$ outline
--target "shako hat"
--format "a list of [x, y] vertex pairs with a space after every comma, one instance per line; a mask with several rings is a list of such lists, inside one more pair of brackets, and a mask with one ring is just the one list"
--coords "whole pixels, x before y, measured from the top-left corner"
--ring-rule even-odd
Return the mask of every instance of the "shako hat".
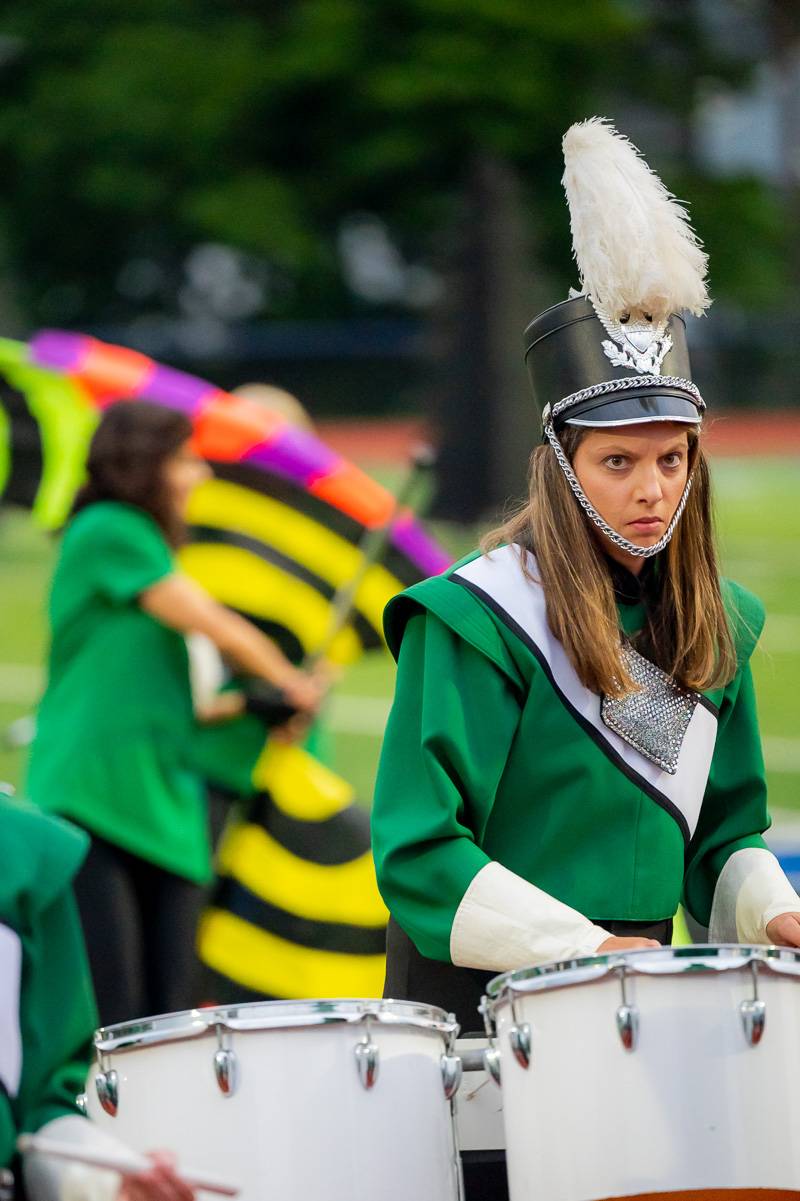
[[603, 119], [596, 118], [571, 126], [563, 140], [565, 171], [563, 179], [569, 208], [574, 251], [582, 290], [538, 315], [525, 330], [525, 359], [545, 432], [570, 424], [600, 426], [655, 421], [700, 422], [705, 405], [691, 377], [683, 310], [699, 315], [710, 305], [706, 284], [707, 257], [688, 221], [686, 210], [667, 190], [630, 141]]

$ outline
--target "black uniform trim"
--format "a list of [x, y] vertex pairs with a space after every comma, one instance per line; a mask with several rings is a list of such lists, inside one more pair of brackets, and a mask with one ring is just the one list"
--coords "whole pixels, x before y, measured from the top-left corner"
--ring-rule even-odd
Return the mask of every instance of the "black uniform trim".
[[631, 767], [623, 757], [603, 738], [601, 733], [577, 711], [558, 686], [546, 657], [530, 636], [491, 595], [472, 582], [453, 574], [449, 579], [473, 593], [483, 603], [531, 650], [558, 697], [576, 722], [592, 739], [614, 765], [633, 783], [671, 816], [680, 829], [686, 846], [690, 843], [690, 830], [684, 814], [667, 798]]

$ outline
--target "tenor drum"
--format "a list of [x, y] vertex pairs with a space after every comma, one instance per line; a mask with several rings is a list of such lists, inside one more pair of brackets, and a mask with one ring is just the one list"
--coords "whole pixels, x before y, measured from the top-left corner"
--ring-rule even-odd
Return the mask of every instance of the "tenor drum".
[[597, 1201], [620, 1197], [769, 1198], [800, 1197], [800, 953], [793, 950], [740, 946], [697, 946], [613, 954], [507, 973], [490, 982], [485, 1005], [500, 1064], [511, 1201]]
[[95, 1037], [97, 1065], [88, 1078], [87, 1103], [90, 1116], [137, 1151], [171, 1148], [180, 1162], [241, 1185], [241, 1201], [427, 1201], [458, 1201], [460, 1183], [450, 1101], [459, 1084], [460, 1061], [452, 1054], [457, 1026], [442, 1010], [419, 1004], [370, 999], [252, 1003], [162, 1016], [101, 1029]]

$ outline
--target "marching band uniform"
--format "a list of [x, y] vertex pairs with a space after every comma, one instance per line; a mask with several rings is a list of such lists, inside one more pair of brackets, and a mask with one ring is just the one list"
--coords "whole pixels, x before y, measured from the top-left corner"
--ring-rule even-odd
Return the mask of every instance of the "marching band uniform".
[[[695, 709], [690, 745], [679, 772], [671, 777], [600, 721], [598, 699], [583, 686], [546, 625], [541, 587], [521, 574], [518, 548], [505, 547], [487, 557], [475, 553], [441, 576], [415, 586], [389, 604], [386, 616], [388, 644], [398, 660], [397, 690], [382, 757], [372, 826], [380, 886], [396, 923], [390, 936], [387, 995], [437, 1002], [475, 1030], [477, 1006], [490, 974], [540, 962], [590, 955], [612, 933], [635, 933], [669, 942], [667, 926], [681, 899], [698, 923], [716, 932], [723, 923], [712, 910], [725, 865], [736, 852], [765, 861], [767, 902], [797, 908], [792, 889], [787, 899], [761, 835], [770, 823], [749, 658], [765, 620], [760, 602], [740, 586], [728, 584], [729, 612], [737, 624], [738, 673], [724, 688], [705, 695]], [[620, 626], [632, 636], [643, 624], [647, 598], [632, 600], [635, 578], [615, 565]], [[766, 942], [765, 924], [776, 914], [754, 897], [739, 914], [732, 940]], [[776, 875], [777, 901], [769, 890]]]
[[17, 1134], [36, 1131], [54, 1122], [87, 1125], [74, 1100], [84, 1088], [97, 1018], [83, 938], [71, 884], [87, 850], [88, 838], [78, 830], [31, 807], [0, 797], [0, 842], [3, 866], [0, 876], [0, 1165], [9, 1165], [14, 1155]]
[[[92, 835], [92, 844], [75, 884], [102, 1022], [106, 1026], [139, 1013], [187, 1009], [196, 999], [194, 933], [212, 868], [203, 770], [217, 734], [198, 726], [194, 716], [187, 645], [182, 635], [150, 617], [138, 603], [142, 593], [177, 570], [174, 553], [154, 517], [135, 506], [112, 499], [89, 504], [67, 524], [52, 585], [49, 612], [52, 633], [47, 686], [37, 714], [37, 731], [28, 766], [27, 794], [42, 809], [64, 815]], [[249, 786], [249, 769], [263, 746], [263, 728], [253, 716], [243, 715], [228, 734], [227, 784]]]
[[[0, 876], [0, 1167], [13, 1164], [18, 1134], [37, 1133], [63, 1144], [119, 1154], [120, 1144], [108, 1134], [99, 1130], [80, 1113], [76, 1099], [85, 1087], [97, 1014], [86, 952], [72, 884], [87, 851], [88, 839], [82, 831], [29, 805], [0, 798], [0, 844], [3, 866]], [[23, 1158], [25, 1193], [32, 1201], [113, 1201], [119, 1190], [119, 1175], [26, 1152]]]
[[[64, 1146], [116, 1158], [128, 1148], [81, 1113], [77, 1098], [84, 1091], [93, 1054], [93, 1035], [98, 1019], [87, 954], [72, 884], [87, 854], [89, 839], [83, 831], [30, 805], [0, 796], [0, 852], [3, 870], [0, 874], [0, 1168], [15, 1162], [17, 1136], [34, 1133]], [[24, 1196], [31, 1201], [116, 1201], [122, 1180], [117, 1172], [54, 1158], [28, 1149], [23, 1156]], [[156, 1196], [153, 1185], [143, 1181], [144, 1196]]]
[[[482, 1028], [475, 1009], [492, 975], [523, 966], [593, 955], [611, 934], [671, 940], [671, 918], [680, 900], [715, 941], [767, 942], [766, 926], [777, 914], [800, 911], [800, 901], [762, 839], [769, 821], [750, 660], [765, 618], [761, 603], [738, 584], [722, 581], [722, 595], [738, 661], [732, 680], [710, 692], [690, 693], [633, 649], [667, 570], [663, 551], [684, 509], [692, 478], [663, 537], [649, 549], [629, 543], [609, 527], [588, 500], [558, 440], [565, 423], [598, 427], [665, 421], [699, 426], [705, 405], [691, 377], [680, 308], [699, 312], [709, 303], [703, 283], [705, 259], [679, 208], [629, 144], [601, 121], [574, 127], [565, 138], [566, 182], [583, 292], [539, 315], [526, 330], [526, 358], [548, 443], [587, 519], [627, 553], [646, 559], [638, 577], [607, 557], [627, 665], [640, 690], [613, 701], [587, 688], [548, 624], [545, 593], [538, 576], [535, 546], [515, 544], [465, 558], [444, 575], [414, 586], [388, 604], [385, 619], [387, 641], [398, 663], [396, 694], [385, 737], [373, 810], [373, 842], [379, 885], [392, 915], [388, 936], [386, 995], [438, 1004], [455, 1013], [464, 1032]], [[660, 316], [645, 311], [634, 289], [659, 266], [660, 253], [675, 285]], [[641, 278], [635, 279], [636, 222], [644, 211], [661, 228], [643, 241]], [[502, 1181], [494, 1177], [488, 1196], [504, 1196]], [[603, 240], [602, 253], [592, 260], [592, 239]], [[603, 270], [633, 278], [602, 280]]]

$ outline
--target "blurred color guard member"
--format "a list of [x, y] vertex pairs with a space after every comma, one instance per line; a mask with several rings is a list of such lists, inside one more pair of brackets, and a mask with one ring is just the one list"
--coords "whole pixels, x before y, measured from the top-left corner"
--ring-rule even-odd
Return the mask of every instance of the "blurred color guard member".
[[456, 1013], [464, 1031], [481, 1029], [476, 1008], [490, 976], [518, 967], [670, 942], [672, 918], [680, 901], [713, 940], [800, 946], [800, 901], [761, 837], [768, 825], [764, 771], [749, 660], [765, 620], [761, 603], [745, 589], [719, 577], [713, 537], [709, 472], [700, 444], [705, 402], [691, 380], [682, 310], [700, 314], [707, 306], [706, 259], [682, 209], [627, 140], [595, 118], [569, 129], [564, 141], [567, 195], [582, 292], [540, 314], [526, 330], [526, 357], [545, 437], [532, 456], [529, 502], [477, 551], [445, 574], [412, 587], [388, 605], [386, 635], [398, 663], [396, 694], [384, 741], [373, 814], [373, 841], [380, 888], [390, 910], [386, 995], [438, 1004]]
[[199, 716], [192, 695], [186, 635], [203, 635], [244, 674], [278, 686], [297, 709], [314, 710], [322, 691], [314, 679], [291, 665], [275, 643], [250, 622], [220, 604], [177, 568], [175, 551], [185, 538], [185, 509], [192, 490], [209, 472], [192, 447], [192, 423], [183, 413], [143, 401], [120, 401], [107, 408], [90, 444], [87, 479], [66, 527], [50, 594], [49, 611], [51, 631], [47, 687], [39, 708], [27, 780], [29, 797], [42, 808], [68, 817], [92, 834], [92, 844], [75, 884], [103, 1026], [142, 1015], [189, 1008], [197, 1001], [192, 986], [195, 926], [211, 868], [204, 772], [209, 741], [197, 720], [213, 723], [237, 719], [225, 740], [229, 750], [222, 783], [245, 792], [251, 788], [251, 770], [264, 744], [263, 724], [247, 713], [242, 693], [220, 693]]

